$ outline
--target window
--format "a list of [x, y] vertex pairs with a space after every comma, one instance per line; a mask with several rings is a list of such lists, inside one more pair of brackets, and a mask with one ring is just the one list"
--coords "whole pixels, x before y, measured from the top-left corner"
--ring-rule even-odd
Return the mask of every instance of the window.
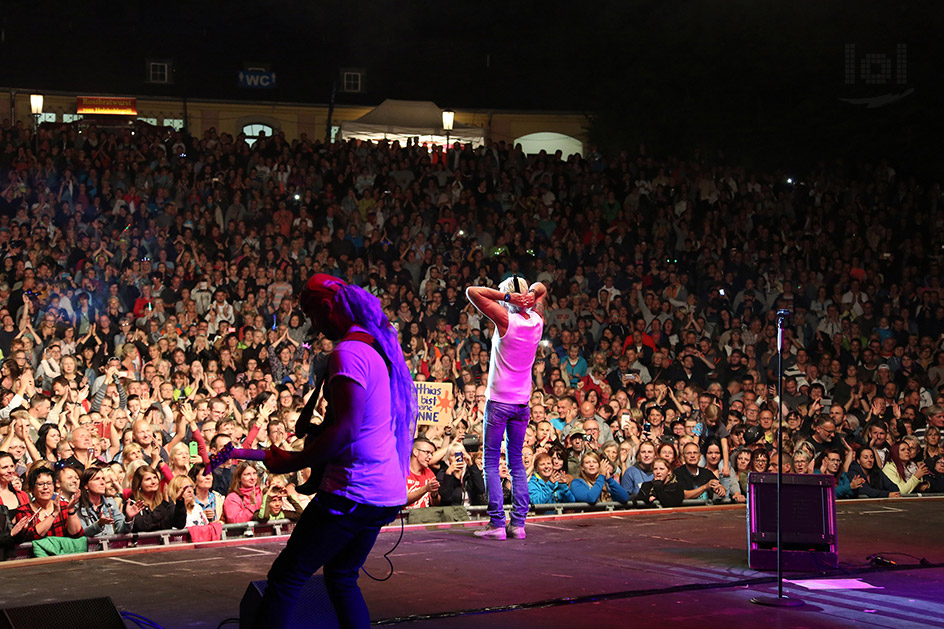
[[165, 84], [171, 82], [171, 63], [164, 61], [152, 61], [148, 63], [148, 82]]
[[268, 125], [260, 123], [251, 123], [243, 126], [242, 132], [246, 137], [246, 142], [251, 146], [263, 134], [267, 137], [272, 137], [274, 129]]
[[48, 122], [53, 123], [57, 122], [57, 114], [54, 112], [43, 112], [39, 117], [39, 122], [40, 124]]
[[163, 126], [169, 126], [173, 128], [178, 131], [182, 130], [184, 125], [183, 119], [177, 118], [163, 118]]
[[558, 151], [562, 152], [560, 157], [565, 160], [572, 155], [584, 155], [583, 143], [577, 138], [554, 132], [538, 132], [522, 136], [514, 140], [513, 145], [520, 145], [525, 155], [537, 155], [543, 150], [551, 157]]
[[159, 120], [155, 117], [147, 117], [139, 116], [138, 115], [137, 120], [148, 123], [148, 124], [152, 125], [157, 126]]
[[62, 119], [64, 123], [72, 123], [83, 119], [85, 115], [79, 114], [64, 113]]
[[347, 71], [343, 73], [343, 92], [361, 92], [362, 88], [362, 76], [360, 72], [351, 72]]

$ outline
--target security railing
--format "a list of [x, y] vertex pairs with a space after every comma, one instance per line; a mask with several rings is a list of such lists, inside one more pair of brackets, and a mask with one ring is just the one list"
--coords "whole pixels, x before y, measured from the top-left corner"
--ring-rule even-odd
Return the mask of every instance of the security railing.
[[[155, 546], [170, 546], [178, 544], [197, 543], [190, 539], [190, 532], [185, 528], [87, 538], [90, 552], [107, 551], [116, 549]], [[646, 505], [632, 501], [627, 504], [615, 502], [600, 502], [593, 504], [583, 502], [536, 504], [531, 506], [530, 515], [558, 515], [593, 512], [611, 512], [659, 509], [661, 505]], [[294, 523], [285, 519], [262, 522], [252, 522], [223, 524], [221, 540], [246, 539], [286, 535], [292, 531]], [[469, 521], [485, 520], [487, 506], [466, 506]], [[698, 499], [684, 500], [681, 506], [686, 507], [726, 504], [731, 505], [736, 503]], [[17, 545], [17, 559], [28, 558], [32, 550], [32, 542]], [[924, 493], [914, 493], [900, 498], [940, 497], [944, 494]], [[422, 523], [433, 525], [457, 520], [435, 520], [424, 519]], [[409, 524], [411, 513], [420, 510], [404, 510], [401, 514]], [[856, 502], [856, 498], [840, 499], [840, 502]], [[75, 557], [82, 557], [88, 553], [78, 553]], [[397, 522], [387, 527], [400, 526]], [[506, 504], [506, 511], [511, 508]]]

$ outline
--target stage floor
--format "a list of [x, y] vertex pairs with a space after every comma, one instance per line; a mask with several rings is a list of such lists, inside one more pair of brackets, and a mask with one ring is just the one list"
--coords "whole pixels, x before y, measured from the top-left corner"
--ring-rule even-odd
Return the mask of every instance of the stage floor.
[[[747, 568], [745, 513], [743, 507], [699, 508], [538, 518], [529, 521], [527, 540], [485, 541], [472, 537], [473, 526], [407, 527], [399, 547], [391, 554], [396, 572], [388, 582], [375, 582], [362, 576], [361, 585], [376, 623], [424, 628], [642, 626], [668, 622], [677, 626], [740, 627], [761, 621], [772, 627], [834, 627], [860, 625], [880, 627], [944, 627], [944, 568], [918, 566], [922, 557], [932, 564], [944, 564], [944, 501], [930, 498], [839, 503], [837, 510], [841, 569], [829, 575], [828, 582], [846, 588], [816, 591], [788, 582], [786, 592], [808, 603], [799, 609], [775, 609], [749, 604], [750, 597], [776, 591], [773, 575]], [[117, 551], [113, 555], [50, 561], [30, 560], [0, 564], [0, 608], [109, 595], [122, 610], [136, 612], [166, 627], [216, 627], [224, 619], [238, 616], [239, 603], [250, 580], [262, 579], [285, 539], [259, 538], [177, 549]], [[398, 540], [399, 525], [383, 531], [365, 567], [377, 577], [389, 572], [382, 555]], [[892, 569], [870, 569], [865, 557], [877, 552], [900, 564]], [[817, 577], [787, 573], [788, 579]]]

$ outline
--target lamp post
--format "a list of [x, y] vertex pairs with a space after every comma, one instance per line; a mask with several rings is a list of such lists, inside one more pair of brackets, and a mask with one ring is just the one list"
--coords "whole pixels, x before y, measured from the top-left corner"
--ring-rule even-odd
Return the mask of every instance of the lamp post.
[[442, 118], [443, 128], [446, 133], [446, 147], [445, 156], [447, 169], [449, 168], [448, 157], [449, 157], [450, 131], [453, 129], [454, 125], [455, 112], [450, 109], [442, 110]]
[[44, 96], [41, 94], [30, 94], [30, 102], [31, 112], [34, 118], [34, 134], [35, 152], [38, 153], [38, 135], [39, 119], [43, 112]]

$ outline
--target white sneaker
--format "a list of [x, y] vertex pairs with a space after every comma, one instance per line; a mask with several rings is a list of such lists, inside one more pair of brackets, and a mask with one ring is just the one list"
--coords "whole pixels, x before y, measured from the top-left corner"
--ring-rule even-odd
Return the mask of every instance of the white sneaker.
[[506, 540], [506, 532], [505, 528], [494, 527], [490, 525], [474, 532], [475, 537], [497, 540]]
[[526, 539], [526, 532], [524, 526], [515, 526], [509, 525], [507, 532], [507, 537], [514, 539]]

